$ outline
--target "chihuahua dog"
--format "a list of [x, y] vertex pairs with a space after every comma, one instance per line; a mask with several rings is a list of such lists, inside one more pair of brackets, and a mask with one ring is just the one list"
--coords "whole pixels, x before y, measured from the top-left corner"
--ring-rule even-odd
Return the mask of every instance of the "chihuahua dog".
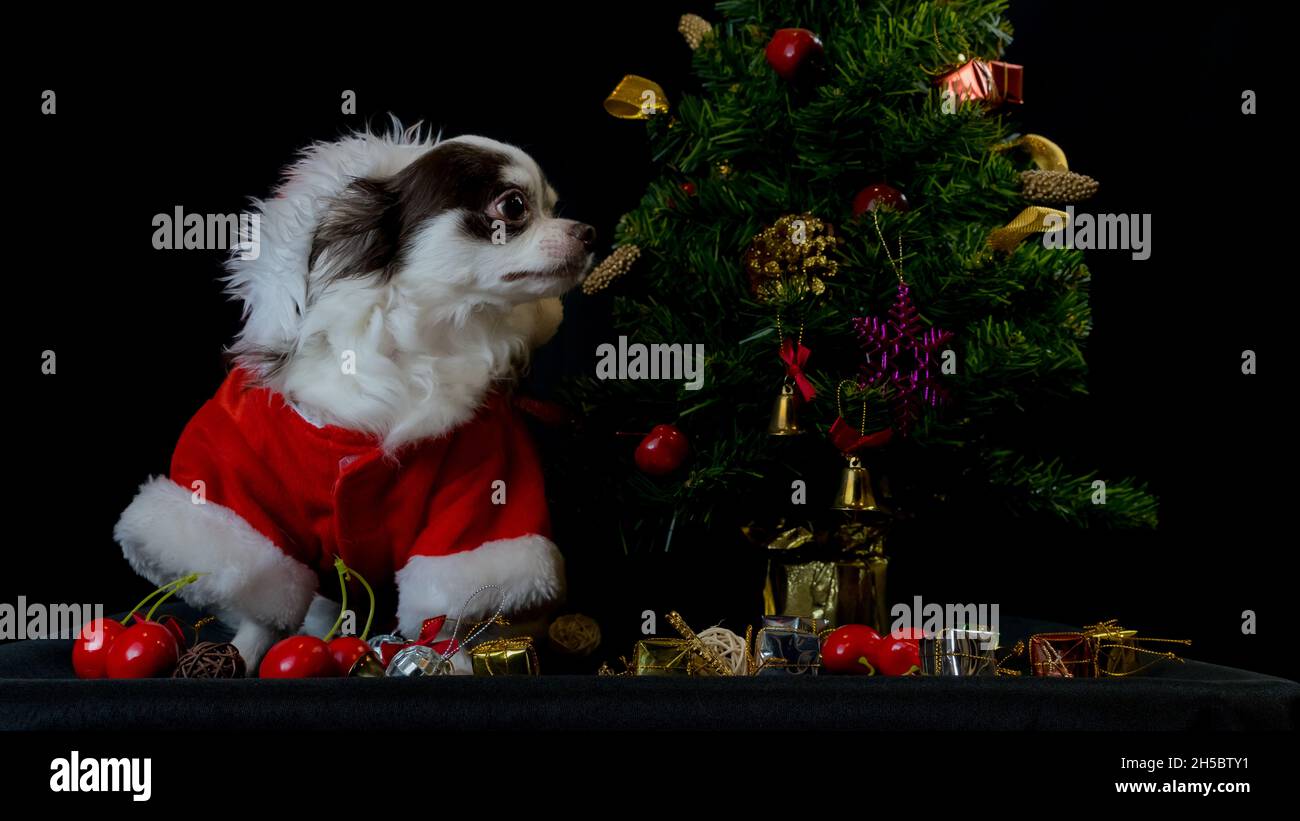
[[500, 608], [525, 620], [546, 614], [564, 595], [563, 560], [551, 537], [538, 457], [508, 398], [509, 385], [531, 350], [554, 334], [561, 317], [558, 298], [590, 270], [594, 228], [554, 214], [557, 196], [532, 158], [518, 148], [481, 137], [425, 138], [415, 128], [386, 135], [362, 134], [310, 147], [289, 169], [273, 198], [253, 204], [261, 225], [259, 254], [231, 257], [227, 285], [244, 306], [244, 325], [231, 350], [234, 366], [215, 396], [199, 409], [180, 437], [168, 475], [147, 481], [119, 519], [114, 535], [134, 569], [157, 585], [194, 572], [202, 576], [178, 594], [195, 606], [215, 613], [235, 629], [234, 643], [252, 670], [276, 637], [336, 618], [339, 606], [315, 594], [339, 557], [394, 606], [398, 628], [413, 638], [428, 617], [483, 618]]

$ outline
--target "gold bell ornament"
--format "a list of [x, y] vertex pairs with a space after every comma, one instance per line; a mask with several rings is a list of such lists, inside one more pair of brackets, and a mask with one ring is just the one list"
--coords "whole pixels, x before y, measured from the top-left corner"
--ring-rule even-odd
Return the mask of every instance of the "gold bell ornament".
[[878, 502], [870, 473], [857, 456], [849, 456], [841, 477], [832, 509], [847, 511], [865, 512], [886, 515], [889, 511]]
[[832, 442], [844, 455], [846, 462], [831, 509], [858, 512], [866, 512], [886, 517], [890, 511], [878, 501], [875, 487], [869, 472], [858, 455], [859, 451], [882, 447], [892, 439], [893, 429], [887, 428], [869, 434], [865, 432], [867, 417], [865, 399], [863, 405], [860, 424], [856, 427], [846, 421], [843, 415], [841, 391], [846, 384], [852, 385], [852, 380], [842, 380], [837, 388], [837, 408], [839, 414], [831, 427], [829, 435]]
[[800, 427], [797, 416], [798, 399], [795, 395], [794, 386], [788, 381], [782, 385], [781, 393], [777, 398], [773, 406], [768, 428], [768, 434], [774, 436], [790, 436], [803, 434], [806, 430]]
[[803, 330], [801, 325], [797, 338], [785, 337], [782, 331], [779, 313], [776, 324], [780, 342], [779, 355], [787, 373], [780, 394], [776, 399], [768, 426], [768, 435], [779, 436], [800, 435], [806, 431], [798, 424], [797, 407], [802, 402], [811, 402], [817, 392], [804, 370], [811, 351], [802, 344]]

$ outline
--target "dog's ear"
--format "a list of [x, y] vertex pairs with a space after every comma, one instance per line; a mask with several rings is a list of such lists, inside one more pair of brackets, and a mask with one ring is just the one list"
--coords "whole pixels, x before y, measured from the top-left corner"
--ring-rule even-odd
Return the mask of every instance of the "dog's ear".
[[357, 178], [332, 202], [314, 233], [309, 259], [309, 269], [315, 271], [318, 261], [323, 264], [320, 278], [324, 281], [375, 274], [385, 278], [390, 277], [399, 249], [400, 217], [397, 194], [387, 182]]

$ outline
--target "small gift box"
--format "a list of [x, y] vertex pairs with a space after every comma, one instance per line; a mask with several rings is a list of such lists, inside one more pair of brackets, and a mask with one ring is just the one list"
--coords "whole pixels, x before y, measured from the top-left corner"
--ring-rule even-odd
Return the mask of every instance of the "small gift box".
[[758, 632], [754, 651], [755, 675], [816, 675], [820, 666], [820, 652], [821, 642], [816, 633], [803, 630], [775, 627], [765, 627]]
[[662, 676], [697, 675], [699, 670], [699, 662], [688, 641], [681, 639], [647, 639], [637, 642], [635, 648], [635, 663], [633, 667], [634, 674], [638, 676]]
[[1096, 676], [1126, 676], [1135, 674], [1154, 664], [1164, 660], [1183, 661], [1176, 653], [1143, 645], [1150, 644], [1158, 646], [1173, 644], [1190, 645], [1190, 640], [1158, 638], [1139, 636], [1137, 630], [1125, 629], [1114, 620], [1084, 627], [1084, 633], [1093, 641]]
[[940, 81], [940, 88], [951, 92], [958, 102], [980, 101], [992, 108], [1004, 102], [1018, 104], [1023, 103], [1023, 66], [997, 61], [970, 60], [943, 76]]
[[997, 61], [993, 61], [989, 63], [996, 92], [996, 101], [1013, 104], [1023, 104], [1023, 66]]
[[1060, 677], [1096, 677], [1095, 643], [1084, 633], [1061, 632], [1037, 634], [1031, 636], [1028, 649], [1031, 673], [1035, 676]]
[[539, 675], [539, 667], [537, 655], [531, 638], [527, 637], [494, 639], [485, 641], [469, 649], [473, 675], [480, 676], [523, 675]]
[[1143, 646], [1147, 644], [1163, 645], [1174, 644], [1190, 645], [1190, 640], [1141, 637], [1136, 630], [1125, 629], [1113, 619], [1098, 624], [1087, 625], [1079, 632], [1036, 634], [1030, 638], [1029, 657], [1032, 675], [1061, 677], [1089, 677], [1133, 675], [1158, 662], [1165, 660], [1182, 661], [1174, 652]]
[[995, 654], [999, 634], [982, 627], [961, 628], [945, 628], [935, 636], [927, 636], [919, 640], [919, 653], [922, 676], [996, 676], [998, 666]]
[[769, 559], [764, 598], [765, 613], [799, 614], [819, 620], [822, 628], [857, 623], [868, 624], [883, 632], [888, 626], [885, 588], [888, 560], [883, 554], [884, 530], [878, 527], [844, 526], [822, 543], [817, 542], [810, 530], [800, 527], [781, 531], [766, 544]]

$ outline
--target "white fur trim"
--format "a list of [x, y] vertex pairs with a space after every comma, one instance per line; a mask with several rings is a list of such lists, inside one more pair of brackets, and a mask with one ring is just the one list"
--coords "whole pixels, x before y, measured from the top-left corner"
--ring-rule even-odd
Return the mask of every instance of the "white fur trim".
[[296, 629], [302, 622], [319, 580], [312, 570], [288, 556], [232, 510], [212, 502], [195, 505], [188, 490], [164, 477], [147, 480], [115, 526], [114, 534], [131, 566], [141, 575], [158, 585], [191, 573], [206, 574], [176, 594], [197, 608], [214, 610], [224, 619], [239, 623], [248, 619], [282, 630]]
[[400, 630], [407, 636], [417, 635], [423, 620], [439, 615], [468, 620], [486, 618], [494, 613], [502, 597], [494, 591], [486, 591], [476, 597], [462, 613], [466, 599], [478, 589], [491, 583], [503, 587], [505, 614], [533, 611], [561, 602], [564, 595], [564, 575], [563, 558], [553, 542], [537, 534], [486, 543], [475, 549], [443, 556], [413, 556], [396, 576], [399, 594], [398, 611]]

